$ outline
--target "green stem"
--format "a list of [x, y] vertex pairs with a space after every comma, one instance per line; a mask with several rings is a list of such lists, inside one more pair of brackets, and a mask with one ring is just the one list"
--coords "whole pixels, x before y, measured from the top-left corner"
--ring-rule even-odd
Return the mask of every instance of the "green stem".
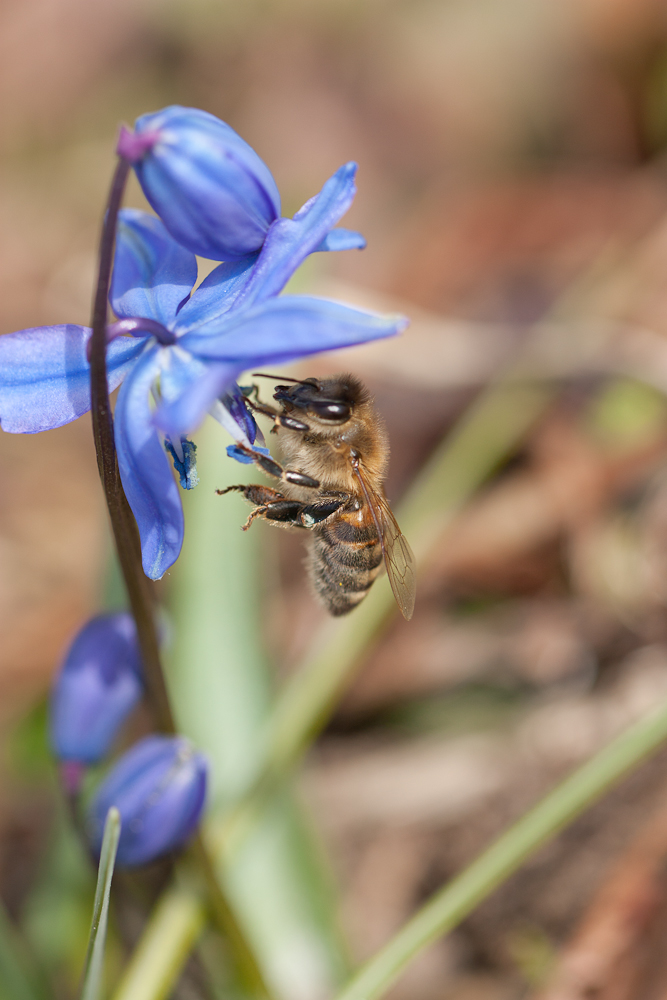
[[114, 1000], [165, 1000], [171, 993], [190, 951], [194, 946], [206, 922], [206, 912], [202, 901], [194, 891], [188, 888], [175, 887], [169, 890], [162, 898], [153, 912], [150, 921], [114, 994]]
[[640, 763], [667, 739], [667, 704], [662, 709], [641, 720], [622, 734], [553, 790], [497, 840], [465, 870], [426, 904], [352, 979], [336, 1000], [373, 1000], [386, 992], [415, 956], [437, 938], [454, 928], [483, 900], [517, 870], [526, 859], [579, 815], [631, 769]]
[[98, 468], [106, 502], [119, 561], [132, 612], [136, 623], [148, 698], [158, 728], [163, 732], [173, 734], [175, 727], [164, 679], [154, 618], [151, 585], [143, 572], [138, 531], [121, 483], [116, 454], [112, 411], [109, 397], [106, 362], [108, 302], [118, 216], [130, 167], [126, 160], [119, 158], [113, 177], [102, 227], [100, 242], [97, 283], [93, 307], [90, 361], [91, 416]]
[[209, 907], [213, 918], [228, 942], [235, 962], [240, 983], [244, 986], [250, 996], [267, 1000], [271, 1000], [271, 993], [258, 962], [222, 889], [201, 833], [198, 833], [193, 842], [191, 850], [201, 870], [204, 874], [209, 891]]

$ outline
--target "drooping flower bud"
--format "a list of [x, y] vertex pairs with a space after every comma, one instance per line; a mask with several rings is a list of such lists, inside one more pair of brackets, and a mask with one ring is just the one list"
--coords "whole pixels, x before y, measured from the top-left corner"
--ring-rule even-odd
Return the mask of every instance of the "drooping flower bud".
[[51, 742], [54, 753], [62, 761], [75, 761], [89, 764], [99, 761], [107, 753], [120, 726], [142, 694], [141, 664], [135, 624], [132, 616], [126, 613], [100, 615], [90, 620], [78, 634], [71, 645], [55, 681], [51, 698], [50, 717]]
[[206, 760], [185, 738], [152, 735], [144, 738], [120, 758], [97, 791], [91, 807], [90, 820], [92, 845], [99, 852], [102, 840], [104, 821], [110, 806], [116, 806], [121, 814], [122, 827], [117, 856], [119, 864], [130, 867], [145, 864], [183, 844], [195, 829], [202, 813], [205, 799], [208, 767]]
[[280, 215], [280, 196], [271, 172], [254, 150], [231, 127], [211, 114], [198, 109], [172, 106], [157, 112], [146, 114], [137, 119], [134, 132], [122, 128], [118, 144], [118, 153], [132, 163], [145, 196], [171, 234], [180, 244], [196, 254], [210, 259], [229, 261], [237, 260], [260, 250], [270, 226]]

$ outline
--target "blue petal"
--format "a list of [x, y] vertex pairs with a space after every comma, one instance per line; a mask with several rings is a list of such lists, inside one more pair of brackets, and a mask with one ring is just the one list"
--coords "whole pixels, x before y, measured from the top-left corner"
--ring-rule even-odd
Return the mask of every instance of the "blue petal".
[[238, 372], [259, 365], [287, 362], [309, 354], [348, 346], [394, 335], [404, 329], [408, 322], [403, 316], [381, 316], [327, 300], [304, 296], [284, 296], [267, 302], [248, 310], [234, 311], [226, 317], [217, 335], [203, 327], [196, 333], [185, 334], [178, 343], [198, 357], [238, 365]]
[[181, 349], [178, 343], [171, 348], [162, 352], [160, 371], [160, 402], [170, 402], [176, 399], [194, 382], [200, 379], [206, 374], [207, 366], [205, 362], [195, 358], [188, 352]]
[[[23, 330], [0, 337], [0, 424], [5, 431], [13, 433], [34, 433], [61, 426], [75, 419], [90, 409], [90, 369], [86, 354], [86, 345], [91, 333], [89, 328], [69, 324]], [[119, 385], [145, 347], [146, 339], [118, 338], [107, 347], [108, 381], [110, 392]]]
[[246, 400], [245, 395], [235, 383], [230, 390], [224, 394], [220, 401], [226, 410], [238, 426], [243, 429], [250, 444], [254, 444], [259, 432], [259, 428]]
[[197, 278], [197, 262], [195, 256], [172, 239], [160, 220], [150, 214], [134, 209], [123, 209], [120, 213], [110, 297], [112, 308], [119, 318], [138, 317], [152, 319], [167, 325], [175, 318], [179, 305], [189, 296]]
[[142, 357], [119, 393], [115, 414], [115, 435], [120, 473], [124, 489], [138, 525], [141, 541], [143, 569], [150, 579], [159, 579], [178, 557], [182, 545], [184, 526], [178, 487], [173, 477], [168, 459], [153, 423], [149, 400], [150, 389], [159, 371], [159, 350], [155, 347]]
[[[237, 445], [229, 445], [226, 450], [228, 457], [232, 458], [242, 464], [253, 464], [254, 460], [252, 457], [245, 452], [240, 450]], [[270, 455], [269, 449], [265, 447], [257, 446], [252, 450], [255, 452], [266, 456]]]
[[163, 402], [157, 409], [154, 415], [154, 422], [170, 440], [177, 440], [195, 430], [201, 423], [212, 406], [233, 382], [240, 369], [237, 365], [209, 364], [202, 375], [192, 379], [179, 396]]
[[140, 117], [135, 124], [136, 134], [155, 133], [156, 141], [134, 166], [138, 179], [149, 202], [175, 239], [196, 254], [214, 260], [236, 260], [255, 252], [261, 247], [269, 227], [280, 214], [280, 197], [274, 180], [268, 168], [254, 150], [229, 126], [212, 115], [196, 109], [174, 106]]
[[353, 249], [364, 249], [367, 245], [365, 237], [359, 232], [347, 229], [341, 227], [331, 230], [318, 246], [316, 251], [341, 251]]
[[255, 254], [243, 260], [220, 264], [208, 275], [179, 312], [176, 323], [173, 328], [177, 334], [194, 328], [228, 312], [247, 283], [258, 256]]
[[318, 249], [330, 231], [349, 208], [356, 192], [354, 180], [357, 168], [355, 163], [351, 162], [341, 167], [332, 177], [327, 180], [319, 194], [310, 199], [296, 214], [293, 219], [282, 218], [271, 226], [248, 284], [239, 297], [234, 308], [246, 307], [278, 294], [292, 275], [309, 254]]

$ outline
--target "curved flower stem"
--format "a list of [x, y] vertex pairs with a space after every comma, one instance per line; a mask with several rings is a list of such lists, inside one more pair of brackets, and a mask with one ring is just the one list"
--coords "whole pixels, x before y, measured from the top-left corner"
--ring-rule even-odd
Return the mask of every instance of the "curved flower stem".
[[[138, 530], [121, 483], [116, 454], [112, 414], [108, 390], [106, 360], [108, 300], [118, 215], [130, 167], [129, 162], [120, 156], [113, 178], [101, 234], [98, 278], [94, 301], [90, 350], [91, 413], [99, 473], [106, 500], [119, 561], [131, 609], [136, 622], [148, 699], [160, 732], [171, 734], [177, 732], [160, 657], [151, 584], [143, 571]], [[229, 943], [240, 980], [253, 997], [269, 998], [269, 992], [256, 959], [215, 875], [214, 868], [199, 834], [194, 841], [194, 853], [207, 888], [212, 914]]]
[[131, 609], [136, 621], [148, 695], [159, 731], [174, 734], [176, 730], [161, 665], [153, 612], [153, 604], [149, 581], [143, 573], [138, 532], [120, 481], [114, 440], [113, 421], [108, 391], [106, 360], [106, 335], [108, 299], [118, 214], [130, 166], [122, 157], [118, 162], [111, 187], [101, 235], [98, 278], [94, 302], [90, 348], [91, 380], [91, 413], [98, 468], [108, 508], [115, 543]]

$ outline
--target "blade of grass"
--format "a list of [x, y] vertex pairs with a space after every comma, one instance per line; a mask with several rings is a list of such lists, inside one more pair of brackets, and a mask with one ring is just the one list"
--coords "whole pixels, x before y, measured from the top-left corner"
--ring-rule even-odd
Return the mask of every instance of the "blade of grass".
[[82, 1000], [98, 1000], [101, 994], [104, 957], [108, 917], [110, 892], [121, 828], [120, 814], [115, 807], [111, 807], [106, 817], [97, 878], [90, 935], [84, 970], [80, 996]]
[[483, 900], [517, 870], [526, 859], [604, 794], [607, 790], [658, 748], [667, 738], [667, 704], [658, 711], [641, 720], [624, 732], [548, 794], [534, 807], [525, 814], [467, 868], [429, 901], [353, 978], [338, 996], [336, 1000], [375, 1000], [386, 992], [413, 959], [434, 940], [454, 928]]

